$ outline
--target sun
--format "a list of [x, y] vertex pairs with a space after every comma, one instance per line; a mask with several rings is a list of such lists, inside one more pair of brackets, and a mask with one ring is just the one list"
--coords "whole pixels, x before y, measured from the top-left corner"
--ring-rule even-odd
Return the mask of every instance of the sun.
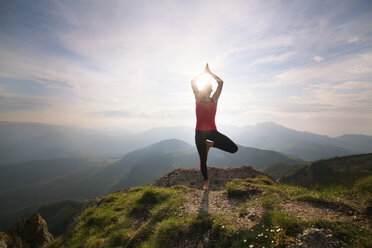
[[204, 90], [209, 83], [213, 84], [212, 85], [212, 88], [216, 88], [214, 87], [214, 83], [215, 81], [213, 77], [206, 73], [201, 74], [196, 80], [196, 85], [199, 91]]

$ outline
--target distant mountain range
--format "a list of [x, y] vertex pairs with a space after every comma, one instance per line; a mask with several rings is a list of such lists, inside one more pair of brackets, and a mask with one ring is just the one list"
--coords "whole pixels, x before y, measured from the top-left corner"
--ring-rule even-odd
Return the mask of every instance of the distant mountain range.
[[[18, 218], [25, 212], [23, 208], [34, 209], [45, 203], [68, 199], [79, 200], [94, 198], [121, 188], [151, 183], [157, 178], [177, 168], [199, 168], [199, 160], [196, 148], [181, 140], [172, 139], [159, 142], [127, 154], [122, 159], [115, 162], [108, 160], [78, 159], [73, 158], [67, 159], [58, 159], [34, 161], [24, 163], [0, 166], [0, 228], [4, 228], [10, 222]], [[211, 148], [208, 163], [210, 165], [224, 167], [247, 164], [257, 169], [261, 169], [276, 163], [300, 164], [304, 162], [276, 152], [240, 146], [238, 151], [235, 155]]]
[[[0, 122], [0, 165], [19, 163], [34, 160], [50, 159], [71, 157], [80, 158], [121, 158], [128, 153], [166, 139], [179, 139], [194, 145], [194, 129], [190, 127], [170, 127], [156, 128], [136, 134], [125, 132], [106, 132], [35, 123], [5, 122]], [[226, 127], [222, 126], [220, 130], [229, 136], [237, 143], [244, 146], [274, 151], [287, 154], [308, 161], [331, 157], [372, 152], [372, 136], [351, 134], [333, 138], [326, 136], [292, 130], [272, 122], [266, 122], [254, 126], [236, 127]]]

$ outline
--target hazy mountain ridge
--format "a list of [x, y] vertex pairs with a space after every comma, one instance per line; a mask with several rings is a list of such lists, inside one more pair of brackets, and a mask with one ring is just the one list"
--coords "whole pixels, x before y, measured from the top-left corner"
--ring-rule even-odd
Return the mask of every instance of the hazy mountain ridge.
[[[365, 153], [366, 149], [372, 152], [372, 145], [366, 147], [364, 141], [355, 140], [354, 144], [351, 148], [348, 144], [344, 144], [344, 139], [331, 138], [325, 135], [321, 135], [305, 132], [296, 131], [277, 124], [273, 122], [269, 122], [265, 123], [261, 123], [254, 126], [248, 126], [240, 129], [239, 133], [235, 134], [234, 137], [238, 143], [247, 146], [255, 147], [261, 149], [267, 149], [285, 153], [305, 160], [310, 161], [322, 158], [327, 158], [337, 156], [352, 155], [350, 154]], [[363, 139], [372, 140], [372, 136], [362, 135], [358, 138]]]
[[[120, 158], [128, 153], [165, 139], [180, 139], [194, 145], [194, 127], [170, 127], [156, 128], [136, 134], [116, 132], [106, 132], [35, 123], [0, 122], [0, 165], [10, 164], [35, 160], [69, 157], [90, 158]], [[240, 145], [284, 153], [309, 161], [322, 158], [372, 152], [372, 136], [362, 135], [345, 135], [335, 138], [331, 138], [327, 136], [314, 134], [307, 132], [301, 132], [286, 128], [272, 122], [243, 127], [221, 126], [220, 130]]]

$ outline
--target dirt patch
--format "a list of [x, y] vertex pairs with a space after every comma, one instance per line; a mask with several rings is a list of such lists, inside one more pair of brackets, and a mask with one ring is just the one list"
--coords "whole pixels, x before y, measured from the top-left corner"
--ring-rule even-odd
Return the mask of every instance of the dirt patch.
[[315, 207], [322, 208], [326, 208], [331, 209], [336, 211], [345, 213], [347, 215], [355, 215], [357, 212], [358, 211], [345, 204], [337, 202], [331, 202], [320, 199], [309, 197], [303, 197], [296, 200], [308, 203], [314, 206]]
[[324, 219], [330, 221], [337, 221], [354, 224], [354, 225], [362, 227], [366, 229], [372, 229], [370, 224], [368, 220], [366, 220], [364, 216], [356, 212], [351, 215], [349, 213], [345, 213], [342, 209], [335, 209], [327, 208], [317, 205], [302, 201], [288, 201], [280, 204], [280, 208], [289, 213], [305, 220]]
[[[259, 222], [262, 216], [263, 212], [263, 208], [258, 205], [249, 207], [245, 210], [246, 214], [242, 216], [239, 215], [239, 207], [242, 202], [242, 199], [229, 199], [225, 191], [206, 191], [194, 189], [190, 189], [190, 190], [184, 193], [184, 195], [187, 199], [185, 203], [182, 207], [186, 214], [212, 214], [227, 215], [231, 216], [231, 223], [225, 223], [237, 228], [244, 229], [250, 229]], [[258, 198], [252, 198], [252, 200], [258, 200]]]

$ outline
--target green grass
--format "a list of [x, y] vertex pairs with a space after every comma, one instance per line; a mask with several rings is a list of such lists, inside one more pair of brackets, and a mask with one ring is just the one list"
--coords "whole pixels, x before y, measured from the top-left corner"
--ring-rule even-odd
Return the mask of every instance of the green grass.
[[291, 214], [280, 208], [280, 203], [290, 200], [297, 201], [320, 202], [330, 204], [343, 204], [351, 208], [363, 202], [363, 195], [369, 195], [370, 178], [359, 180], [354, 187], [348, 188], [339, 186], [331, 187], [317, 187], [312, 189], [276, 183], [265, 177], [261, 176], [253, 179], [235, 179], [226, 184], [226, 191], [243, 191], [249, 189], [259, 189], [258, 200], [242, 200], [239, 210], [241, 216], [246, 214], [251, 205], [262, 205], [264, 212], [261, 219], [255, 226], [248, 230], [240, 229], [233, 225], [235, 216], [231, 214], [196, 214], [188, 215], [179, 207], [185, 202], [182, 193], [190, 189], [183, 186], [174, 186], [170, 188], [161, 188], [150, 186], [133, 187], [126, 193], [116, 192], [105, 197], [99, 206], [89, 208], [81, 216], [70, 237], [66, 240], [57, 239], [48, 244], [46, 248], [63, 247], [126, 247], [157, 248], [178, 247], [187, 241], [192, 246], [196, 246], [198, 242], [203, 242], [206, 247], [248, 247], [252, 245], [256, 247], [285, 247], [294, 241], [295, 237], [305, 229], [312, 227], [329, 229], [335, 237], [345, 242], [351, 247], [368, 247], [371, 243], [372, 232], [349, 224], [319, 220], [306, 221]]
[[80, 216], [77, 224], [67, 240], [63, 241], [58, 239], [48, 244], [48, 248], [57, 247], [117, 247], [136, 246], [140, 244], [143, 240], [147, 240], [152, 234], [157, 224], [161, 221], [178, 215], [180, 211], [179, 207], [185, 199], [178, 193], [186, 189], [182, 187], [166, 188], [161, 188], [149, 186], [133, 187], [128, 193], [116, 192], [105, 197], [100, 205], [88, 209]]
[[207, 230], [211, 227], [211, 219], [207, 217], [195, 215], [187, 215], [183, 217], [172, 217], [164, 220], [156, 225], [154, 233], [148, 241], [144, 243], [141, 247], [151, 247], [156, 248], [177, 247], [181, 245], [186, 239], [190, 240], [196, 237], [200, 236]]

